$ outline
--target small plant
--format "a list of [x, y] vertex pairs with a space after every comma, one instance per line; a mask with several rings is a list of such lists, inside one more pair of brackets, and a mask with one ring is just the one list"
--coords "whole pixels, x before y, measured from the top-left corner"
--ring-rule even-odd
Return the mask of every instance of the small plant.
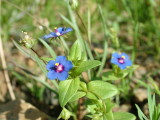
[[[81, 77], [82, 72], [89, 70], [101, 65], [101, 62], [97, 60], [87, 60], [86, 54], [81, 45], [79, 41], [80, 40], [75, 41], [75, 42], [66, 56], [58, 56], [54, 58], [50, 58], [40, 57], [33, 49], [29, 49], [34, 53], [31, 53], [32, 58], [37, 61], [37, 62], [42, 70], [50, 80], [59, 80], [54, 82], [55, 86], [57, 86], [58, 90], [59, 98], [59, 102], [62, 108], [62, 111], [58, 119], [62, 118], [66, 120], [67, 120], [72, 116], [75, 120], [79, 119], [79, 116], [77, 116], [77, 111], [79, 111], [79, 102], [82, 98], [83, 102], [83, 106], [84, 105], [86, 109], [86, 113], [85, 114], [87, 118], [91, 118], [93, 120], [134, 120], [135, 116], [129, 113], [123, 112], [118, 112], [112, 113], [112, 109], [115, 105], [112, 100], [113, 97], [118, 94], [118, 90], [116, 86], [111, 84], [111, 83], [100, 80], [92, 80], [95, 76], [96, 69], [91, 71], [93, 72], [91, 79], [87, 82], [83, 77]], [[115, 70], [119, 75], [118, 69], [119, 71], [119, 66], [122, 70], [124, 69], [132, 64], [127, 55], [123, 53], [122, 54], [114, 53], [112, 58], [111, 60], [114, 64], [118, 63], [118, 67], [114, 66], [118, 70]], [[48, 84], [44, 81], [39, 81], [42, 83], [47, 87], [53, 90], [49, 84]], [[27, 52], [27, 50], [25, 50], [16, 43], [14, 44], [21, 50], [25, 52]], [[46, 69], [47, 70], [42, 66], [46, 65]]]
[[[75, 120], [82, 120], [83, 118], [95, 120], [134, 120], [137, 118], [133, 114], [126, 112], [113, 112], [113, 107], [115, 106], [114, 99], [116, 95], [123, 93], [128, 93], [129, 89], [129, 86], [125, 79], [126, 76], [135, 70], [135, 67], [127, 54], [123, 53], [118, 53], [116, 52], [112, 54], [111, 63], [113, 63], [113, 70], [107, 73], [102, 73], [102, 70], [105, 64], [106, 56], [105, 52], [102, 61], [94, 59], [94, 55], [93, 55], [89, 46], [89, 37], [88, 41], [83, 39], [73, 14], [72, 15], [72, 21], [74, 22], [69, 22], [73, 28], [67, 27], [61, 27], [55, 28], [55, 32], [51, 32], [51, 33], [43, 36], [43, 39], [39, 38], [39, 40], [47, 49], [51, 56], [52, 57], [42, 57], [35, 51], [32, 43], [28, 39], [33, 37], [27, 37], [27, 41], [23, 41], [26, 37], [22, 38], [21, 42], [24, 47], [22, 47], [14, 41], [15, 45], [24, 53], [29, 56], [35, 61], [36, 61], [40, 68], [47, 78], [51, 80], [55, 87], [53, 89], [51, 86], [46, 80], [38, 79], [37, 80], [35, 76], [31, 76], [37, 81], [43, 84], [47, 88], [51, 90], [58, 97], [59, 103], [62, 108], [62, 110], [58, 118], [59, 119], [61, 118], [67, 120], [71, 117]], [[45, 40], [51, 38], [59, 38], [58, 44], [64, 51], [63, 55], [56, 55], [56, 54], [51, 47]], [[70, 50], [64, 40], [63, 35], [72, 31], [76, 31], [77, 39], [71, 47]], [[122, 80], [121, 86], [118, 87], [111, 82], [106, 80], [118, 80], [118, 78]], [[87, 79], [81, 75], [85, 72], [87, 75]], [[27, 43], [31, 43], [30, 47], [25, 46]], [[70, 13], [72, 13], [71, 9], [68, 5]], [[81, 106], [85, 106], [83, 110], [81, 110]], [[99, 67], [98, 74], [97, 73], [97, 67]], [[105, 48], [107, 46], [105, 40]], [[63, 15], [62, 18], [66, 19]], [[81, 21], [83, 23], [82, 18]]]
[[154, 94], [152, 97], [150, 88], [148, 88], [148, 104], [149, 114], [149, 118], [144, 115], [144, 114], [141, 110], [137, 104], [136, 107], [138, 111], [138, 116], [140, 120], [160, 120], [160, 104], [156, 105], [155, 96]]

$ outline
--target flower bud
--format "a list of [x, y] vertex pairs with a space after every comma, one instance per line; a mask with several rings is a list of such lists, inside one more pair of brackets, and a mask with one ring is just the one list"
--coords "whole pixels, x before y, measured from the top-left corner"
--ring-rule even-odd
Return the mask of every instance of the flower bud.
[[23, 32], [22, 30], [23, 35], [22, 33], [22, 38], [20, 42], [21, 44], [27, 48], [32, 48], [35, 43], [35, 39], [34, 39], [30, 36], [26, 33], [28, 32]]
[[72, 9], [77, 9], [78, 5], [78, 0], [70, 0], [69, 3]]
[[58, 118], [58, 120], [62, 118], [62, 119], [67, 120], [71, 117], [72, 113], [70, 111], [65, 108], [64, 107], [60, 114]]
[[117, 31], [112, 28], [110, 30], [111, 36], [111, 40], [114, 42], [112, 43], [116, 46], [117, 50], [120, 46], [118, 38]]

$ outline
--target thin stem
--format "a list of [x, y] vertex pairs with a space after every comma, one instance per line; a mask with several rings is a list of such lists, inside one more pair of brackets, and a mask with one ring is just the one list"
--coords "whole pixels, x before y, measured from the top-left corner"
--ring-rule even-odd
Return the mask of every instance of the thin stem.
[[[76, 9], [76, 13], [81, 22], [85, 29], [86, 34], [87, 32], [88, 34], [87, 29], [83, 21], [83, 20], [79, 14], [77, 10]], [[88, 35], [87, 33], [87, 37], [88, 37]]]
[[4, 53], [2, 42], [1, 37], [0, 38], [0, 55], [2, 63], [2, 68], [5, 70], [3, 70], [6, 82], [9, 92], [10, 95], [12, 100], [15, 100], [16, 99], [14, 94], [12, 86], [10, 80], [8, 72], [5, 58]]
[[45, 63], [47, 62], [42, 59], [41, 58], [41, 57], [32, 47], [31, 49], [38, 57], [39, 58], [44, 62]]

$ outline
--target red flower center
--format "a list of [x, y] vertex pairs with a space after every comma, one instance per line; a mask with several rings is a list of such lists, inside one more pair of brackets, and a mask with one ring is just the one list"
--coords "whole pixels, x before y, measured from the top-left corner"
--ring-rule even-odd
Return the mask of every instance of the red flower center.
[[124, 58], [118, 58], [118, 62], [121, 64], [125, 63]]
[[56, 62], [55, 67], [56, 72], [62, 72], [64, 70], [64, 66], [58, 63], [57, 64]]

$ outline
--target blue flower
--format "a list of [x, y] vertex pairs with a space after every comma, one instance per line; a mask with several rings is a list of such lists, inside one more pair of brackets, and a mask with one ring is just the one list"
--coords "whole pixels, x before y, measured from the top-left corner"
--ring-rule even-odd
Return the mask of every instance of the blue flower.
[[43, 36], [44, 39], [55, 38], [63, 35], [73, 30], [74, 29], [67, 27], [69, 28], [63, 27], [58, 27], [60, 28], [55, 28], [55, 32], [51, 32], [50, 34]]
[[130, 60], [128, 55], [124, 53], [119, 54], [117, 53], [113, 53], [112, 56], [111, 63], [118, 65], [120, 68], [120, 69], [124, 69], [128, 66], [131, 66], [132, 65], [132, 61]]
[[68, 77], [68, 73], [73, 67], [73, 65], [71, 61], [67, 60], [65, 56], [57, 56], [56, 60], [54, 61], [55, 60], [50, 60], [46, 66], [46, 68], [49, 72], [48, 71], [47, 77], [52, 80], [56, 79], [61, 80], [59, 81], [66, 80]]

